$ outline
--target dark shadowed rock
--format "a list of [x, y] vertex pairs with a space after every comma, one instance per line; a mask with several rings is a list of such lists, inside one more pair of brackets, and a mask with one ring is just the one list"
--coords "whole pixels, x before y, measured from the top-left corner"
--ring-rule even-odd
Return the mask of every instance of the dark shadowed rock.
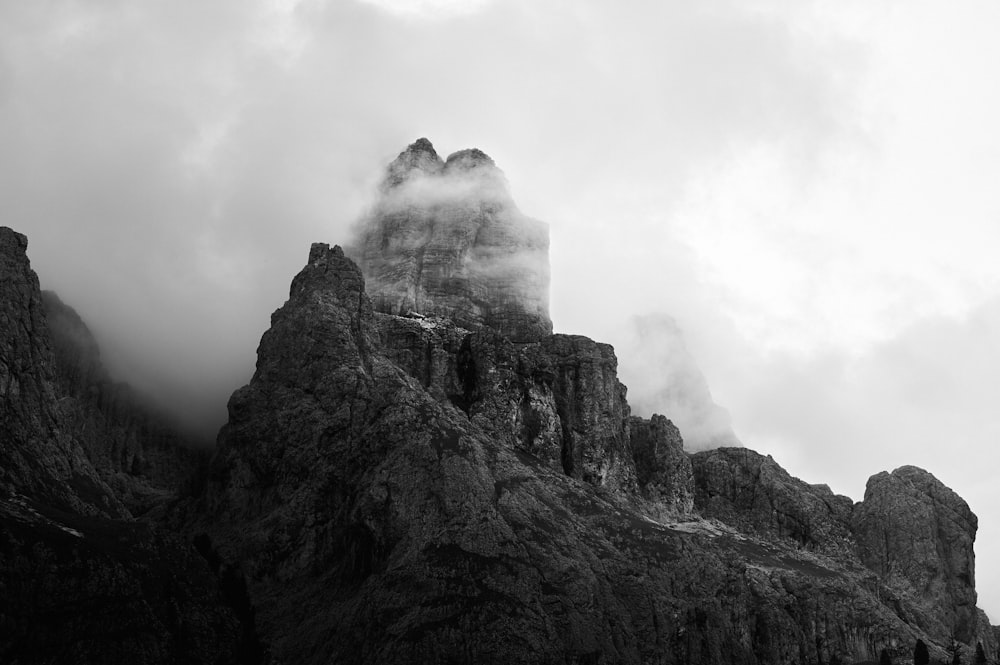
[[399, 315], [414, 312], [451, 318], [456, 325], [471, 329], [490, 327], [516, 342], [534, 341], [553, 331], [548, 312], [548, 230], [545, 224], [522, 215], [511, 199], [503, 175], [488, 156], [476, 149], [459, 151], [442, 162], [428, 140], [422, 138], [407, 148], [389, 167], [377, 202], [363, 223], [356, 248], [352, 249], [369, 283], [369, 294], [377, 311]]
[[974, 544], [978, 520], [964, 500], [929, 473], [914, 466], [903, 466], [890, 473], [882, 472], [869, 478], [864, 500], [855, 512], [854, 523], [863, 561], [911, 605], [912, 620], [930, 633], [954, 633], [960, 641], [969, 643], [977, 630]]
[[691, 458], [695, 481], [695, 507], [703, 515], [716, 518], [743, 531], [767, 537], [786, 538], [802, 547], [834, 552], [853, 549], [853, 542], [850, 528], [853, 503], [847, 496], [836, 495], [826, 486], [808, 484], [790, 475], [769, 456], [764, 456], [746, 448], [721, 448], [694, 454]]
[[80, 445], [61, 428], [57, 413], [53, 356], [37, 277], [31, 268], [26, 254], [27, 238], [6, 227], [0, 227], [0, 488], [9, 493], [17, 492], [60, 507], [87, 514], [124, 517], [128, 512], [97, 474]]
[[563, 466], [567, 474], [590, 483], [620, 491], [635, 491], [635, 469], [629, 442], [629, 408], [625, 398], [626, 389], [617, 379], [617, 360], [612, 347], [578, 335], [554, 335], [541, 340], [541, 347], [547, 355], [554, 374], [553, 388], [563, 436], [562, 456]]
[[644, 497], [654, 506], [667, 515], [687, 514], [692, 511], [694, 504], [695, 486], [691, 463], [683, 448], [683, 441], [679, 430], [671, 421], [660, 415], [654, 415], [649, 421], [635, 416], [629, 419], [632, 449], [634, 456], [638, 484]]
[[[248, 662], [240, 648], [240, 627], [207, 563], [190, 545], [148, 524], [135, 522], [105, 483], [78, 442], [72, 422], [64, 421], [64, 411], [57, 402], [59, 382], [96, 370], [88, 355], [71, 368], [56, 371], [41, 293], [26, 256], [26, 238], [0, 226], [0, 663], [179, 664]], [[95, 347], [82, 335], [79, 347], [92, 351]]]
[[378, 314], [376, 320], [379, 327], [382, 353], [420, 382], [436, 399], [446, 399], [495, 440], [532, 455], [554, 469], [595, 485], [626, 494], [635, 492], [635, 469], [630, 445], [629, 414], [624, 387], [617, 379], [614, 349], [582, 336], [549, 335], [534, 343], [515, 345], [502, 335], [486, 328], [472, 333], [438, 317], [403, 317]]
[[127, 384], [112, 381], [101, 361], [99, 348], [92, 334], [78, 314], [50, 291], [42, 291], [42, 301], [54, 353], [54, 385], [62, 424], [82, 446], [98, 474], [135, 516], [144, 513], [156, 504], [174, 496], [179, 488], [194, 475], [203, 457], [194, 451], [196, 443]]
[[[594, 453], [583, 443], [621, 435], [625, 452], [634, 427], [645, 460], [639, 465], [646, 487], [665, 486], [680, 443], [666, 421], [630, 421], [610, 350], [582, 337], [555, 336], [521, 347], [490, 331], [469, 332], [441, 319], [376, 315], [364, 292], [360, 271], [337, 249], [317, 245], [260, 345], [256, 374], [230, 401], [230, 421], [222, 433], [201, 520], [224, 558], [243, 567], [264, 638], [281, 662], [424, 663], [429, 662], [736, 663], [828, 662], [832, 657], [874, 660], [883, 647], [900, 656], [918, 638], [931, 639], [910, 626], [882, 599], [888, 592], [873, 572], [849, 555], [834, 557], [802, 549], [799, 530], [743, 507], [762, 528], [745, 533], [699, 517], [657, 521], [642, 513], [634, 484], [589, 483], [566, 473], [538, 439], [515, 433], [526, 390], [537, 390], [536, 406], [559, 422], [540, 440], [553, 443], [572, 431], [581, 468], [603, 469], [610, 452]], [[827, 525], [800, 515], [810, 534], [838, 534], [841, 500], [817, 489], [807, 491], [767, 464], [727, 460], [729, 478], [755, 471], [776, 507], [803, 494], [828, 499]], [[732, 511], [745, 503], [737, 491]]]

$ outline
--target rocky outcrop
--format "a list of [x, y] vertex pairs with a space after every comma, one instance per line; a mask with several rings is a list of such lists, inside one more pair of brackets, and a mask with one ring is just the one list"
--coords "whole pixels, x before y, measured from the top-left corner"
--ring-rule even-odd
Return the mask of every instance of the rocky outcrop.
[[654, 415], [649, 421], [635, 416], [629, 419], [631, 442], [638, 482], [643, 495], [656, 509], [659, 516], [676, 516], [690, 513], [694, 506], [695, 485], [691, 462], [683, 449], [683, 441], [679, 430], [671, 421], [660, 415]]
[[702, 515], [718, 519], [745, 532], [761, 536], [788, 539], [800, 547], [830, 552], [843, 552], [852, 550], [851, 518], [853, 503], [849, 497], [834, 494], [826, 485], [811, 485], [791, 476], [771, 458], [744, 448], [721, 448], [715, 450], [699, 452], [691, 456], [695, 482], [695, 507]]
[[954, 634], [960, 641], [970, 643], [977, 632], [978, 621], [976, 606], [974, 545], [978, 520], [964, 500], [929, 473], [914, 466], [904, 466], [889, 473], [883, 472], [869, 478], [864, 500], [854, 513], [854, 524], [862, 560], [883, 579], [907, 605], [911, 620], [929, 632], [936, 634]]
[[[859, 560], [816, 553], [800, 544], [835, 539], [841, 503], [832, 493], [796, 484], [768, 461], [747, 459], [737, 466], [770, 490], [769, 505], [792, 511], [784, 484], [828, 502], [826, 525], [805, 515], [764, 520], [749, 534], [692, 515], [679, 520], [652, 519], [626, 487], [584, 482], [527, 445], [533, 440], [512, 433], [527, 388], [536, 390], [538, 409], [558, 416], [545, 441], [564, 436], [566, 420], [578, 441], [616, 422], [642, 449], [635, 488], [683, 497], [674, 480], [684, 476], [675, 432], [664, 419], [630, 420], [609, 350], [585, 338], [555, 336], [521, 347], [490, 331], [468, 332], [442, 320], [377, 315], [365, 294], [362, 273], [337, 249], [317, 244], [260, 344], [256, 375], [233, 396], [200, 519], [224, 558], [243, 565], [260, 626], [277, 659], [286, 662], [765, 663], [875, 660], [883, 647], [901, 658], [918, 638], [931, 640], [882, 601], [888, 590]], [[558, 402], [593, 400], [593, 412], [569, 414]]]
[[135, 522], [109, 488], [74, 436], [72, 424], [63, 420], [56, 370], [38, 281], [27, 260], [25, 237], [0, 226], [0, 663], [127, 663], [131, 664], [252, 662], [252, 644], [242, 637], [250, 623], [240, 621], [206, 561], [188, 544], [147, 524]]
[[42, 291], [42, 301], [54, 353], [54, 386], [63, 427], [74, 435], [101, 478], [134, 515], [145, 513], [156, 504], [172, 497], [196, 472], [203, 459], [195, 450], [196, 443], [127, 384], [112, 381], [101, 361], [99, 348], [92, 334], [78, 314], [50, 291]]
[[447, 317], [459, 326], [470, 329], [491, 328], [515, 342], [534, 341], [553, 331], [548, 312], [548, 230], [544, 224], [523, 215], [511, 199], [503, 175], [488, 156], [476, 149], [459, 151], [443, 162], [427, 139], [420, 139], [406, 149], [388, 168], [379, 197], [369, 216], [363, 221], [356, 247], [350, 250], [362, 268], [369, 285], [368, 291], [377, 311], [399, 315], [411, 312]]
[[445, 399], [462, 410], [472, 422], [499, 441], [537, 457], [552, 468], [597, 486], [624, 493], [635, 492], [635, 469], [630, 444], [629, 413], [624, 387], [616, 377], [617, 360], [611, 347], [582, 336], [549, 335], [534, 343], [515, 345], [504, 336], [488, 329], [471, 332], [439, 317], [401, 317], [376, 315], [381, 341], [380, 351], [418, 381], [437, 399]]
[[97, 474], [80, 445], [61, 428], [58, 419], [54, 383], [53, 358], [38, 280], [26, 256], [27, 238], [6, 227], [0, 227], [0, 488], [40, 499], [51, 505], [91, 515], [126, 516], [127, 511]]

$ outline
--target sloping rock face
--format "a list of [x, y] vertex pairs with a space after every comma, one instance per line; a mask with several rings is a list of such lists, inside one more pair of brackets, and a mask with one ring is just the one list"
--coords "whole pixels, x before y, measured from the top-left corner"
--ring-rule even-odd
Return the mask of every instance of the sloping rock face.
[[655, 415], [649, 420], [633, 417], [629, 421], [632, 447], [639, 486], [646, 499], [669, 515], [686, 514], [691, 512], [694, 506], [695, 484], [691, 461], [684, 451], [680, 431], [671, 421], [660, 415]]
[[[435, 662], [610, 663], [770, 663], [875, 660], [883, 647], [902, 659], [918, 638], [933, 642], [881, 600], [889, 591], [861, 561], [804, 548], [792, 537], [756, 537], [695, 516], [670, 521], [650, 508], [642, 492], [657, 488], [684, 504], [683, 463], [677, 459], [678, 437], [665, 420], [632, 420], [615, 405], [625, 394], [602, 377], [614, 375], [607, 353], [592, 341], [560, 336], [517, 347], [497, 333], [467, 330], [441, 319], [378, 315], [365, 294], [362, 273], [338, 248], [316, 245], [261, 342], [256, 374], [230, 401], [230, 421], [222, 432], [200, 518], [223, 558], [243, 566], [262, 634], [279, 662], [424, 663]], [[588, 482], [569, 473], [548, 445], [564, 433], [561, 399], [582, 400], [591, 393], [600, 413], [571, 415], [577, 438], [615, 421], [641, 444], [633, 483]], [[532, 427], [518, 427], [527, 396], [528, 408], [552, 417]], [[838, 501], [831, 496], [829, 514], [839, 515]], [[761, 531], [776, 528], [761, 516]]]
[[802, 547], [834, 553], [853, 551], [854, 545], [851, 524], [853, 502], [846, 496], [836, 495], [825, 485], [810, 485], [790, 475], [771, 458], [744, 448], [722, 448], [693, 454], [691, 458], [696, 488], [695, 505], [703, 516], [716, 518], [745, 532], [767, 537], [788, 538]]
[[531, 342], [553, 332], [548, 313], [548, 226], [522, 215], [511, 199], [502, 173], [488, 156], [476, 149], [459, 151], [442, 161], [429, 141], [421, 139], [408, 147], [389, 167], [378, 200], [368, 218], [363, 221], [357, 246], [349, 251], [362, 268], [369, 285], [368, 292], [377, 311], [404, 316], [410, 312], [447, 317], [457, 325], [468, 329], [491, 328], [514, 342]]
[[27, 238], [6, 227], [0, 227], [0, 485], [8, 490], [32, 496], [59, 507], [90, 515], [127, 516], [127, 511], [97, 474], [80, 445], [61, 430], [57, 415], [52, 353], [37, 276], [31, 268], [26, 254]]
[[100, 476], [134, 516], [144, 513], [158, 503], [175, 496], [178, 489], [194, 475], [203, 458], [194, 450], [196, 443], [146, 402], [127, 384], [113, 382], [101, 362], [99, 349], [95, 339], [77, 312], [61, 301], [53, 291], [42, 291], [42, 301], [54, 352], [54, 387], [64, 428], [72, 432]]
[[855, 510], [854, 521], [862, 560], [910, 605], [912, 620], [929, 632], [954, 634], [960, 641], [969, 643], [979, 630], [976, 606], [974, 542], [978, 526], [977, 519], [964, 500], [929, 473], [914, 466], [904, 466], [889, 473], [883, 472], [868, 479], [864, 502]]
[[53, 356], [38, 281], [27, 260], [25, 237], [0, 226], [0, 663], [241, 663], [240, 622], [229, 607], [209, 567], [191, 546], [146, 524], [135, 522], [105, 483], [61, 417]]

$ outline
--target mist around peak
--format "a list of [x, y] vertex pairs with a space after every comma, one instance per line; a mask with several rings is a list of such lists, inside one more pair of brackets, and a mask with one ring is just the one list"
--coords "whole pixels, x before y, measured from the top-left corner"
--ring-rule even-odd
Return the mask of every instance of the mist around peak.
[[522, 214], [512, 200], [506, 179], [490, 157], [477, 148], [458, 151], [442, 162], [430, 142], [422, 138], [409, 146], [389, 165], [374, 202], [356, 225], [347, 252], [361, 265], [375, 309], [392, 314], [420, 313], [448, 316], [464, 327], [490, 326], [517, 341], [533, 341], [553, 330], [548, 313], [549, 290], [548, 225]]
[[691, 451], [742, 445], [733, 430], [730, 415], [726, 410], [714, 402], [707, 381], [686, 346], [682, 330], [671, 316], [660, 313], [633, 316], [629, 321], [629, 347], [626, 353], [619, 352], [619, 372], [621, 379], [629, 389], [629, 401], [633, 414], [649, 418], [653, 413], [665, 415], [680, 429], [686, 450]]

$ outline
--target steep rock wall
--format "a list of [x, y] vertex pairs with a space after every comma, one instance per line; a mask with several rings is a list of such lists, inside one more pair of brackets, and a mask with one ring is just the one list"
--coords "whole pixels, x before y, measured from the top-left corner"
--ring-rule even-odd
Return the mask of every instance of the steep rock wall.
[[454, 153], [443, 162], [428, 140], [422, 138], [407, 148], [389, 167], [371, 214], [362, 222], [356, 248], [349, 250], [362, 268], [369, 285], [369, 294], [377, 311], [400, 315], [411, 312], [448, 317], [465, 329], [492, 328], [515, 342], [533, 341], [553, 332], [548, 313], [548, 226], [522, 215], [510, 197], [503, 175], [488, 156], [475, 148]]

